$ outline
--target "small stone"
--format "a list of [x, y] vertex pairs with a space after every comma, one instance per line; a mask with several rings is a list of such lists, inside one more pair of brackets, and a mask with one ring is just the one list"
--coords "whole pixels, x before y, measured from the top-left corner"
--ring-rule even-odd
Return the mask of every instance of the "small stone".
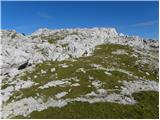
[[62, 98], [63, 97], [69, 93], [67, 92], [62, 92], [57, 94], [54, 96], [58, 99]]
[[70, 67], [68, 65], [64, 63], [65, 64], [60, 64], [59, 66], [63, 68], [65, 68]]
[[35, 75], [34, 78], [37, 78], [37, 75]]
[[146, 74], [146, 75], [150, 75], [147, 71]]
[[41, 73], [44, 74], [47, 72], [43, 70], [42, 71], [41, 69]]
[[111, 76], [112, 74], [109, 72], [105, 71], [104, 73], [107, 75]]
[[123, 82], [119, 80], [118, 83], [122, 83]]
[[90, 81], [91, 80], [95, 78], [94, 77], [89, 76]]
[[80, 86], [80, 84], [79, 83], [75, 83], [70, 86]]
[[51, 72], [55, 72], [55, 70], [57, 69], [53, 68], [52, 67]]

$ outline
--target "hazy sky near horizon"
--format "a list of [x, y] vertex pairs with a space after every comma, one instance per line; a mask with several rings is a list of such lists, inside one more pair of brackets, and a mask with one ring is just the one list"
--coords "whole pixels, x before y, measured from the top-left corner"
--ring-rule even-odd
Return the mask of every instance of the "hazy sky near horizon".
[[151, 38], [158, 39], [158, 26], [159, 22], [158, 15], [158, 1], [129, 1], [120, 2], [112, 1], [113, 2], [105, 1], [98, 2], [98, 1], [91, 2], [83, 1], [79, 2], [75, 1], [68, 2], [44, 1], [39, 1], [19, 2], [3, 1], [1, 4], [2, 10], [1, 14], [2, 18], [2, 23], [1, 25], [2, 29], [14, 29], [19, 32], [23, 32], [24, 33], [29, 34], [40, 28], [58, 29], [65, 28], [80, 28], [105, 27], [116, 27], [117, 31], [128, 35], [137, 35], [146, 38]]

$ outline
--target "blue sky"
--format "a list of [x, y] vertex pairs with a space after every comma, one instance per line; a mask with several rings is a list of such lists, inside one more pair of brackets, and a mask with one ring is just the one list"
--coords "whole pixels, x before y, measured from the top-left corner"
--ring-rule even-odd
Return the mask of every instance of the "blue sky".
[[158, 2], [154, 1], [144, 1], [140, 2], [136, 1], [131, 2], [131, 1], [118, 2], [112, 1], [113, 2], [106, 1], [96, 2], [88, 2], [84, 1], [78, 2], [74, 1], [70, 2], [43, 1], [17, 2], [11, 2], [2, 2], [2, 26], [1, 24], [2, 29], [14, 29], [19, 32], [23, 32], [24, 33], [29, 34], [33, 32], [39, 28], [43, 28], [43, 27], [52, 29], [67, 28], [75, 28], [79, 27], [82, 28], [86, 27], [90, 28], [95, 27], [115, 27], [119, 33], [120, 32], [130, 35], [137, 35], [146, 38], [151, 38], [158, 39]]

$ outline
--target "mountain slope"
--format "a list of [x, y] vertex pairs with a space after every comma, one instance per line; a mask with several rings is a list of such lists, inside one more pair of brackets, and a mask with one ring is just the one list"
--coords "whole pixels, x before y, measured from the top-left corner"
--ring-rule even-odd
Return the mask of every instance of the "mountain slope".
[[[158, 103], [152, 103], [153, 100], [157, 99], [158, 85], [159, 76], [158, 75], [158, 64], [159, 60], [158, 55], [158, 41], [145, 40], [138, 37], [131, 37], [120, 34], [113, 28], [95, 28], [91, 29], [74, 29], [56, 30], [40, 29], [32, 34], [25, 36], [14, 31], [1, 31], [2, 41], [2, 59], [3, 63], [1, 67], [2, 89], [1, 88], [2, 98], [2, 118], [25, 117], [37, 118], [40, 114], [42, 118], [134, 118], [158, 118]], [[105, 110], [100, 114], [96, 114], [101, 107]], [[85, 112], [75, 112], [80, 108]], [[107, 110], [113, 108], [111, 113]], [[116, 112], [122, 113], [117, 115]], [[144, 109], [140, 107], [144, 105]], [[92, 110], [85, 111], [90, 108]], [[70, 113], [66, 113], [66, 111], [70, 111]], [[126, 113], [126, 116], [122, 115]]]

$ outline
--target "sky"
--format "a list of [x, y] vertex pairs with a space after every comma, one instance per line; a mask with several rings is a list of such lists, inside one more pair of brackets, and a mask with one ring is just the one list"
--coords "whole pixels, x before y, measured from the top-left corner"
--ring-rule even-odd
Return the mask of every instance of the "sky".
[[82, 1], [72, 1], [68, 2], [62, 1], [57, 2], [55, 1], [26, 1], [20, 2], [12, 1], [3, 1], [1, 4], [1, 28], [4, 29], [9, 29], [9, 30], [13, 29], [20, 33], [30, 34], [40, 28], [56, 29], [67, 28], [81, 28], [104, 27], [112, 27], [116, 28], [118, 32], [133, 36], [137, 35], [141, 37], [146, 38], [158, 39], [158, 27], [159, 23], [158, 12], [158, 1], [122, 1], [116, 1], [102, 1], [100, 2], [96, 1], [92, 2]]

